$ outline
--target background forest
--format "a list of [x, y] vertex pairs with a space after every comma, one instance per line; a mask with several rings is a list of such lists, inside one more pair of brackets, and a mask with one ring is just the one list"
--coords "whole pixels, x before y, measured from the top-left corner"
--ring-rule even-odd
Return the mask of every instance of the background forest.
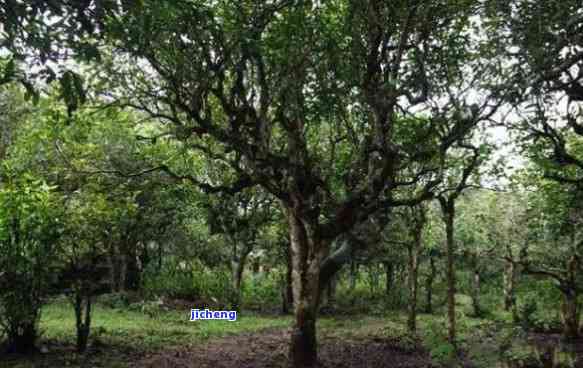
[[[5, 367], [534, 367], [583, 367], [580, 315], [583, 286], [583, 5], [580, 0], [551, 1], [509, 0], [264, 0], [128, 0], [0, 0], [0, 366]], [[190, 308], [239, 311], [237, 321], [189, 321]]]

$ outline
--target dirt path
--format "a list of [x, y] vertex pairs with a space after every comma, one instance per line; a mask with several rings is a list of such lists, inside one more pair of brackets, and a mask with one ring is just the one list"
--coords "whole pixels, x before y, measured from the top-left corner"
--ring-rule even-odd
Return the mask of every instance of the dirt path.
[[[287, 353], [289, 338], [289, 329], [269, 329], [263, 331], [232, 336], [211, 340], [202, 344], [156, 354], [133, 364], [131, 367], [182, 368], [270, 368], [288, 367]], [[418, 351], [412, 352], [401, 351], [392, 346], [387, 342], [379, 339], [346, 341], [335, 338], [324, 338], [320, 343], [319, 357], [321, 362], [320, 367], [331, 367], [377, 368], [382, 367], [417, 368], [432, 367], [430, 359], [427, 353]]]

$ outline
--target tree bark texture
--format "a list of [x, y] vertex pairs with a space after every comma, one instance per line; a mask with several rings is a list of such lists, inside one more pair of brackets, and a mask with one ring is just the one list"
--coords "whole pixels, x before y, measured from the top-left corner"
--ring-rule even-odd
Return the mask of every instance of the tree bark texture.
[[294, 321], [290, 349], [290, 359], [294, 367], [311, 367], [317, 364], [317, 353], [316, 322], [320, 293], [319, 277], [320, 271], [322, 243], [312, 234], [304, 221], [289, 210], [288, 215], [292, 261], [292, 282], [294, 305]]

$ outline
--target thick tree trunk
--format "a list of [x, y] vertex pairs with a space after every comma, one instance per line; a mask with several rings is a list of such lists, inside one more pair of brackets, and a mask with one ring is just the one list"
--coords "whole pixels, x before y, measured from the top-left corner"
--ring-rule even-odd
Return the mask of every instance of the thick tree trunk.
[[577, 298], [578, 294], [574, 288], [572, 289], [567, 289], [563, 291], [562, 317], [563, 323], [563, 332], [564, 338], [568, 340], [577, 339], [579, 336], [580, 314], [579, 305]]
[[434, 280], [436, 276], [437, 271], [436, 269], [434, 256], [430, 255], [429, 258], [429, 265], [430, 269], [426, 281], [426, 305], [425, 309], [426, 313], [433, 313], [433, 286]]
[[293, 268], [291, 250], [291, 245], [288, 244], [287, 249], [286, 255], [287, 261], [287, 269], [285, 275], [285, 289], [283, 293], [284, 303], [283, 311], [286, 315], [290, 310], [294, 303], [294, 296], [292, 282], [292, 276]]
[[233, 293], [232, 308], [239, 311], [241, 300], [241, 290], [243, 278], [243, 274], [248, 257], [251, 252], [253, 248], [250, 242], [242, 245], [242, 249], [239, 249], [239, 242], [231, 236], [231, 241], [233, 244], [233, 252], [231, 260], [232, 283]]
[[420, 234], [416, 235], [419, 239], [414, 240], [416, 244], [408, 246], [408, 256], [409, 276], [408, 280], [409, 292], [408, 319], [407, 324], [409, 332], [414, 333], [416, 332], [417, 303], [417, 299], [418, 279], [417, 275], [418, 273], [418, 251], [417, 251], [420, 241]]
[[323, 256], [319, 253], [323, 249], [316, 239], [312, 239], [302, 220], [289, 211], [288, 216], [289, 223], [293, 272], [292, 273], [292, 280], [294, 304], [294, 313], [295, 317], [291, 339], [290, 352], [290, 357], [293, 367], [313, 367], [317, 362], [316, 320], [319, 302], [320, 284], [319, 286], [320, 266]]
[[282, 313], [287, 315], [290, 311], [292, 305], [293, 307], [293, 299], [292, 276], [292, 267], [293, 269], [292, 261], [290, 245], [288, 244], [286, 247], [286, 255], [287, 265], [286, 272], [284, 289], [282, 293]]

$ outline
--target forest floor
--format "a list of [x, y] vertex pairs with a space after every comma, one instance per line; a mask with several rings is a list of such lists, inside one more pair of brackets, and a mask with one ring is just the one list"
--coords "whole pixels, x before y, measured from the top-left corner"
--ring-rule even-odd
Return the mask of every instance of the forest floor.
[[[188, 321], [189, 311], [186, 304], [170, 308], [148, 305], [132, 305], [121, 308], [99, 305], [95, 308], [91, 345], [85, 354], [77, 354], [74, 349], [74, 317], [71, 307], [62, 301], [49, 304], [43, 311], [41, 326], [43, 332], [38, 353], [25, 356], [0, 356], [0, 368], [80, 367], [135, 368], [142, 367], [171, 368], [286, 367], [291, 318], [287, 316], [257, 315], [243, 311], [236, 322], [222, 321]], [[319, 358], [323, 367], [408, 367], [412, 368], [439, 367], [510, 368], [519, 367], [583, 367], [583, 342], [568, 346], [561, 343], [558, 334], [525, 333], [508, 322], [507, 316], [491, 316], [485, 319], [476, 319], [460, 314], [459, 325], [460, 343], [462, 354], [454, 356], [451, 346], [445, 342], [445, 321], [441, 315], [419, 315], [418, 336], [407, 333], [405, 327], [405, 316], [397, 311], [381, 315], [351, 315], [323, 316], [318, 323]]]
[[[414, 367], [430, 367], [434, 365], [428, 352], [421, 347], [393, 344], [390, 338], [383, 335], [382, 331], [386, 325], [382, 318], [365, 318], [361, 317], [355, 320], [341, 319], [325, 319], [320, 322], [319, 345], [320, 343], [319, 357], [322, 367]], [[269, 328], [258, 332], [241, 334], [212, 340], [202, 345], [186, 346], [152, 355], [131, 366], [136, 367], [225, 368], [236, 367], [249, 368], [286, 367], [290, 332], [290, 328]]]

